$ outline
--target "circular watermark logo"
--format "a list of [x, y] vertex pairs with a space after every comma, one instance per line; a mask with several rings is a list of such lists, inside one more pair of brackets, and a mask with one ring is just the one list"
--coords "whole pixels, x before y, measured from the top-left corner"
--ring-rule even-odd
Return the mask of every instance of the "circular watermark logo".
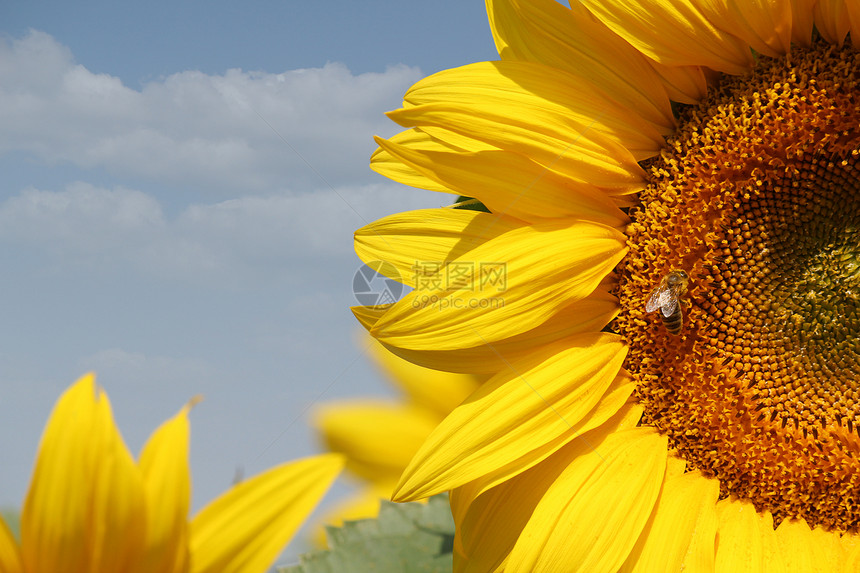
[[400, 280], [400, 274], [395, 266], [387, 262], [376, 260], [362, 265], [356, 272], [353, 279], [353, 292], [356, 299], [362, 306], [373, 306], [397, 302], [403, 292], [404, 287]]

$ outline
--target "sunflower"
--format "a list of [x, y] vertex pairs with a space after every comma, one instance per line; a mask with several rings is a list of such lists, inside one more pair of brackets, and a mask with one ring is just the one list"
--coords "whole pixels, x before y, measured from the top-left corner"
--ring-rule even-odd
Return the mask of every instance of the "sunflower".
[[485, 210], [447, 208], [396, 214], [357, 231], [356, 250], [364, 260], [388, 260], [415, 289], [396, 304], [354, 310], [369, 332], [398, 355], [430, 368], [494, 375], [435, 428], [398, 483], [395, 500], [412, 500], [448, 490], [457, 528], [456, 571], [860, 571], [860, 254], [860, 3], [855, 0], [582, 0], [565, 7], [552, 0], [487, 0], [489, 22], [501, 59], [439, 72], [415, 84], [390, 118], [409, 130], [379, 143], [371, 167], [407, 185], [473, 197]]
[[0, 569], [3, 573], [64, 572], [97, 573], [133, 572], [150, 573], [211, 572], [264, 573], [340, 472], [343, 462], [341, 455], [329, 454], [283, 464], [239, 484], [202, 509], [192, 520], [188, 520], [191, 490], [188, 462], [189, 428], [187, 416], [190, 404], [153, 433], [136, 463], [126, 447], [113, 420], [108, 397], [95, 384], [93, 375], [87, 375], [70, 387], [57, 402], [43, 434], [30, 487], [20, 516], [20, 544], [0, 520]]
[[[372, 338], [367, 349], [371, 358], [388, 380], [394, 383], [405, 396], [400, 401], [363, 399], [331, 402], [320, 405], [314, 413], [313, 423], [326, 449], [346, 456], [346, 473], [357, 481], [360, 488], [358, 492], [329, 510], [320, 522], [329, 525], [341, 525], [343, 521], [375, 517], [379, 512], [380, 500], [390, 498], [401, 475], [412, 457], [436, 426], [464, 399], [476, 389], [485, 376], [444, 372], [415, 365], [391, 353]], [[323, 530], [319, 530], [316, 541], [320, 545], [325, 545]]]

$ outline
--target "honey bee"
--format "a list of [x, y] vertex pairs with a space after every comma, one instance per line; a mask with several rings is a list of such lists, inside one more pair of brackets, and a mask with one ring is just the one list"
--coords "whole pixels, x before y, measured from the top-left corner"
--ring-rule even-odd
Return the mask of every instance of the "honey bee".
[[680, 334], [683, 321], [683, 316], [680, 302], [680, 298], [686, 293], [689, 280], [688, 274], [682, 270], [672, 270], [662, 279], [660, 283], [650, 294], [645, 306], [646, 312], [652, 312], [660, 308], [664, 325], [669, 333], [676, 335]]

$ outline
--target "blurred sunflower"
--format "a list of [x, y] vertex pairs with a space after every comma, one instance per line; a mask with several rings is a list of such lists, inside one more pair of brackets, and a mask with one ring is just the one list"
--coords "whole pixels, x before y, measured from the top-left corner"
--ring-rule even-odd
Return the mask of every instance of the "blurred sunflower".
[[89, 374], [78, 381], [59, 398], [42, 437], [31, 484], [20, 516], [20, 544], [0, 520], [0, 570], [4, 573], [66, 572], [93, 573], [224, 572], [264, 573], [338, 475], [343, 465], [342, 456], [328, 454], [284, 464], [238, 484], [188, 520], [191, 490], [188, 456], [189, 438], [188, 405], [153, 433], [135, 464], [115, 425], [107, 397]]
[[449, 490], [457, 528], [456, 571], [860, 571], [860, 391], [860, 51], [860, 3], [855, 0], [582, 0], [565, 7], [552, 0], [487, 0], [488, 16], [500, 59], [441, 72], [416, 83], [390, 117], [409, 131], [381, 140], [370, 165], [382, 174], [408, 185], [473, 197], [489, 211], [440, 209], [401, 213], [371, 224], [355, 233], [358, 256], [391, 262], [416, 289], [394, 305], [354, 309], [359, 320], [382, 344], [411, 361], [440, 370], [495, 374], [437, 427], [410, 463], [396, 489], [395, 500], [411, 500]]
[[[353, 400], [325, 403], [315, 409], [313, 422], [326, 448], [346, 456], [346, 471], [361, 484], [358, 493], [327, 511], [320, 522], [327, 525], [340, 525], [343, 521], [374, 517], [379, 513], [380, 499], [390, 499], [403, 471], [415, 453], [437, 425], [487, 377], [438, 371], [415, 365], [398, 357], [371, 339], [368, 348], [370, 357], [388, 379], [405, 395], [404, 400], [397, 402], [378, 400]], [[324, 545], [324, 534], [321, 528], [316, 539], [318, 544]]]

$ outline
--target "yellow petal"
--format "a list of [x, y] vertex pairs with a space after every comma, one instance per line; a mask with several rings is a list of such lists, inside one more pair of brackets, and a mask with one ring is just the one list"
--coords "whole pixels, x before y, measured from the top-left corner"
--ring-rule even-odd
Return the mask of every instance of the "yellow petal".
[[21, 522], [22, 561], [26, 570], [79, 572], [127, 570], [136, 560], [143, 548], [145, 524], [145, 503], [142, 479], [115, 426], [106, 395], [95, 387], [94, 376], [88, 375], [80, 379], [60, 397], [44, 431], [31, 484], [23, 508]]
[[264, 573], [324, 494], [343, 467], [344, 459], [338, 454], [326, 454], [281, 465], [240, 483], [208, 505], [195, 516], [191, 523], [190, 544], [193, 573]]
[[786, 519], [779, 526], [776, 531], [776, 536], [779, 550], [785, 562], [787, 571], [802, 571], [812, 573], [826, 573], [838, 571], [845, 558], [838, 535], [821, 529], [811, 530], [804, 520]]
[[456, 153], [416, 150], [377, 138], [377, 143], [390, 154], [426, 177], [454, 190], [458, 194], [478, 198], [492, 213], [514, 217], [529, 222], [550, 218], [577, 218], [617, 227], [627, 224], [628, 218], [603, 191], [592, 185], [574, 181], [551, 171], [520, 154], [504, 151], [483, 151], [471, 153]]
[[661, 78], [663, 85], [669, 97], [673, 101], [692, 105], [697, 103], [706, 97], [708, 88], [707, 81], [702, 68], [698, 66], [669, 66], [657, 63], [649, 58], [649, 62]]
[[[568, 305], [545, 322], [533, 329], [512, 337], [477, 347], [439, 351], [429, 350], [412, 350], [386, 346], [391, 352], [408, 361], [433, 369], [466, 373], [493, 374], [507, 368], [507, 363], [520, 360], [532, 353], [537, 348], [577, 333], [599, 331], [615, 317], [619, 308], [616, 298], [599, 289], [586, 298]], [[364, 327], [370, 330], [392, 305], [383, 307], [353, 307], [353, 311]]]
[[612, 228], [584, 222], [564, 220], [537, 224], [515, 229], [478, 246], [447, 266], [442, 284], [431, 284], [426, 288], [417, 288], [391, 307], [376, 323], [370, 333], [387, 345], [416, 350], [444, 350], [482, 346], [523, 333], [544, 323], [565, 306], [589, 295], [626, 253], [625, 235]]
[[730, 498], [721, 500], [717, 504], [718, 527], [716, 549], [716, 563], [715, 572], [720, 573], [730, 573], [741, 571], [752, 573], [785, 571], [784, 564], [774, 530], [772, 517], [769, 512], [758, 513], [751, 503]]
[[567, 468], [571, 462], [591, 451], [595, 444], [600, 444], [612, 433], [635, 426], [642, 412], [640, 407], [630, 407], [618, 412], [610, 419], [590, 430], [582, 433], [579, 438], [568, 443], [540, 463], [525, 471], [487, 489], [484, 477], [452, 491], [450, 497], [452, 512], [455, 522], [455, 557], [454, 568], [456, 572], [482, 573], [502, 567], [539, 502], [547, 491]]
[[192, 404], [188, 404], [175, 416], [163, 424], [152, 434], [141, 453], [139, 465], [144, 478], [147, 498], [147, 548], [136, 569], [142, 573], [153, 571], [169, 573], [186, 571], [189, 564], [188, 543], [188, 520], [191, 492], [191, 479], [188, 459], [189, 453], [189, 433], [188, 412]]
[[811, 47], [812, 41], [814, 11], [814, 7], [817, 0], [790, 0], [792, 15], [792, 42], [799, 44], [805, 47]]
[[634, 545], [653, 510], [663, 482], [667, 455], [667, 439], [650, 428], [641, 427], [611, 434], [602, 442], [593, 444], [591, 450], [573, 459], [542, 497], [509, 556], [505, 569], [506, 573], [542, 571], [615, 571], [621, 566]]
[[0, 572], [5, 573], [23, 573], [23, 568], [20, 551], [17, 541], [6, 523], [1, 517], [0, 520]]
[[370, 350], [373, 359], [386, 373], [393, 383], [407, 393], [413, 403], [428, 408], [439, 415], [440, 420], [449, 413], [486, 380], [486, 376], [445, 372], [419, 366], [397, 356], [372, 338]]
[[471, 210], [449, 209], [425, 209], [394, 214], [358, 229], [355, 233], [355, 251], [363, 262], [383, 261], [395, 267], [399, 275], [392, 278], [409, 286], [415, 287], [437, 272], [445, 262], [457, 259], [481, 244], [514, 229], [524, 226], [523, 221]]
[[121, 437], [114, 422], [107, 396], [100, 392], [100, 398], [96, 404], [97, 414], [94, 441], [103, 440], [100, 450], [96, 452], [95, 469], [91, 487], [91, 512], [90, 517], [92, 530], [90, 534], [91, 571], [127, 571], [139, 561], [145, 547], [146, 525], [146, 497], [142, 474]]
[[579, 84], [588, 84], [607, 99], [635, 112], [667, 133], [676, 126], [666, 92], [662, 87], [659, 78], [643, 56], [625, 41], [612, 34], [583, 7], [575, 2], [569, 9], [553, 0], [487, 0], [486, 4], [491, 27], [498, 52], [503, 60], [522, 60], [546, 64], [576, 77]]
[[860, 3], [851, 1], [845, 3], [846, 4], [852, 44], [855, 48], [860, 48]]
[[818, 0], [814, 7], [814, 24], [818, 31], [825, 40], [831, 44], [840, 45], [843, 43], [850, 30], [850, 22], [846, 0]]
[[698, 471], [667, 477], [654, 511], [626, 562], [620, 572], [684, 571], [695, 573], [714, 571], [714, 547], [717, 523], [715, 506], [719, 495], [719, 481], [703, 477]]
[[516, 475], [524, 470], [540, 463], [571, 441], [576, 441], [584, 433], [609, 424], [618, 424], [618, 427], [634, 427], [641, 417], [641, 408], [629, 406], [629, 399], [636, 385], [630, 376], [622, 371], [612, 382], [604, 395], [595, 407], [565, 434], [561, 434], [554, 439], [539, 445], [535, 449], [514, 462], [490, 471], [473, 482], [476, 488], [482, 488], [474, 494], [479, 495], [481, 491], [494, 487]]
[[[452, 511], [457, 525], [455, 531], [455, 573], [483, 573], [501, 568], [538, 503], [555, 480], [564, 470], [576, 454], [572, 453], [576, 448], [569, 446], [540, 464], [484, 492], [475, 499], [465, 500], [472, 494], [458, 487], [451, 492]], [[583, 438], [591, 440], [594, 436], [588, 435]]]
[[457, 487], [493, 470], [512, 464], [541, 445], [553, 441], [563, 435], [573, 440], [577, 434], [572, 431], [598, 402], [618, 373], [626, 353], [626, 348], [618, 337], [603, 332], [571, 338], [542, 349], [524, 361], [511, 363], [510, 367], [489, 380], [459, 406], [433, 431], [412, 459], [404, 472], [393, 499], [399, 501], [422, 498]]
[[631, 152], [616, 140], [593, 129], [596, 120], [587, 118], [581, 126], [570, 121], [556, 122], [562, 119], [552, 110], [542, 115], [531, 114], [525, 117], [521, 108], [513, 102], [486, 106], [480, 104], [450, 103], [445, 102], [400, 109], [387, 114], [392, 120], [405, 127], [440, 127], [484, 141], [503, 149], [525, 155], [546, 168], [559, 173], [579, 182], [592, 184], [616, 194], [634, 193], [644, 187], [644, 173]]
[[667, 461], [667, 468], [666, 473], [667, 479], [676, 477], [681, 475], [685, 472], [687, 464], [685, 460], [676, 456], [670, 455]]
[[716, 70], [732, 74], [741, 74], [752, 66], [752, 55], [748, 46], [738, 38], [714, 26], [696, 2], [688, 0], [665, 0], [658, 2], [651, 0], [581, 0], [582, 4], [608, 27], [647, 56], [663, 64], [675, 66], [706, 66]]
[[[599, 130], [604, 117], [609, 116], [606, 109], [596, 111], [594, 117], [559, 106], [553, 102], [536, 98], [544, 104], [524, 121], [522, 103], [509, 98], [502, 98], [500, 103], [487, 103], [483, 98], [469, 97], [470, 104], [462, 101], [452, 102], [453, 97], [449, 95], [444, 101], [388, 112], [389, 117], [406, 127], [417, 127], [431, 134], [444, 145], [455, 148], [467, 141], [480, 140], [479, 146], [469, 146], [468, 151], [500, 149], [524, 154], [547, 168], [583, 183], [589, 183], [618, 194], [632, 193], [642, 189], [644, 173], [632, 153], [613, 136], [604, 135]], [[558, 114], [570, 116], [562, 121]], [[647, 148], [652, 149], [654, 144], [646, 144]]]
[[[653, 156], [662, 146], [664, 142], [660, 132], [650, 123], [624, 105], [616, 103], [579, 76], [538, 62], [509, 60], [490, 62], [481, 62], [442, 71], [421, 80], [412, 86], [404, 96], [404, 107], [407, 112], [410, 108], [444, 104], [474, 106], [489, 117], [497, 117], [493, 110], [515, 107], [520, 111], [516, 118], [526, 118], [545, 134], [558, 133], [558, 138], [569, 138], [571, 133], [598, 132], [610, 137], [631, 151], [638, 161]], [[403, 111], [388, 114], [396, 121]], [[510, 119], [498, 118], [500, 122], [511, 123]], [[520, 127], [520, 122], [514, 120], [515, 129]], [[485, 140], [494, 145], [499, 145], [495, 140]], [[477, 133], [468, 133], [471, 137], [478, 138]]]
[[845, 573], [853, 573], [860, 570], [860, 540], [856, 534], [843, 534], [840, 540], [845, 558], [841, 571]]
[[709, 18], [727, 33], [736, 35], [757, 52], [773, 57], [781, 57], [789, 52], [792, 30], [792, 8], [790, 3], [785, 0], [719, 0], [715, 2], [702, 2], [703, 7], [710, 8]]
[[379, 320], [393, 305], [393, 303], [373, 306], [355, 306], [350, 308], [354, 315], [362, 326], [368, 330], [370, 330]]
[[346, 454], [348, 458], [347, 469], [368, 480], [375, 481], [381, 480], [390, 481], [400, 474], [414, 454], [440, 421], [439, 417], [424, 408], [388, 402], [363, 400], [364, 401], [333, 402], [324, 404], [316, 409], [313, 423], [323, 437], [328, 450]]
[[92, 375], [86, 375], [63, 394], [56, 404], [42, 436], [33, 476], [21, 515], [22, 558], [28, 570], [58, 570], [62, 568], [71, 572], [84, 572], [88, 566], [86, 524], [88, 520], [89, 505], [88, 492], [93, 454], [90, 447], [94, 427], [95, 407], [95, 383]]
[[[435, 181], [428, 178], [394, 157], [384, 149], [378, 149], [372, 154], [370, 165], [371, 169], [397, 182], [414, 187], [440, 192], [453, 193], [454, 191]], [[446, 145], [423, 130], [417, 129], [409, 129], [390, 138], [390, 142], [420, 151], [466, 151], [453, 145]]]
[[[500, 148], [484, 142], [464, 135], [453, 132], [443, 127], [437, 127], [429, 126], [422, 128], [414, 128], [417, 130], [423, 132], [435, 142], [435, 147], [427, 146], [427, 150], [466, 152], [474, 152], [488, 150], [497, 150]], [[395, 141], [398, 144], [403, 142]]]

